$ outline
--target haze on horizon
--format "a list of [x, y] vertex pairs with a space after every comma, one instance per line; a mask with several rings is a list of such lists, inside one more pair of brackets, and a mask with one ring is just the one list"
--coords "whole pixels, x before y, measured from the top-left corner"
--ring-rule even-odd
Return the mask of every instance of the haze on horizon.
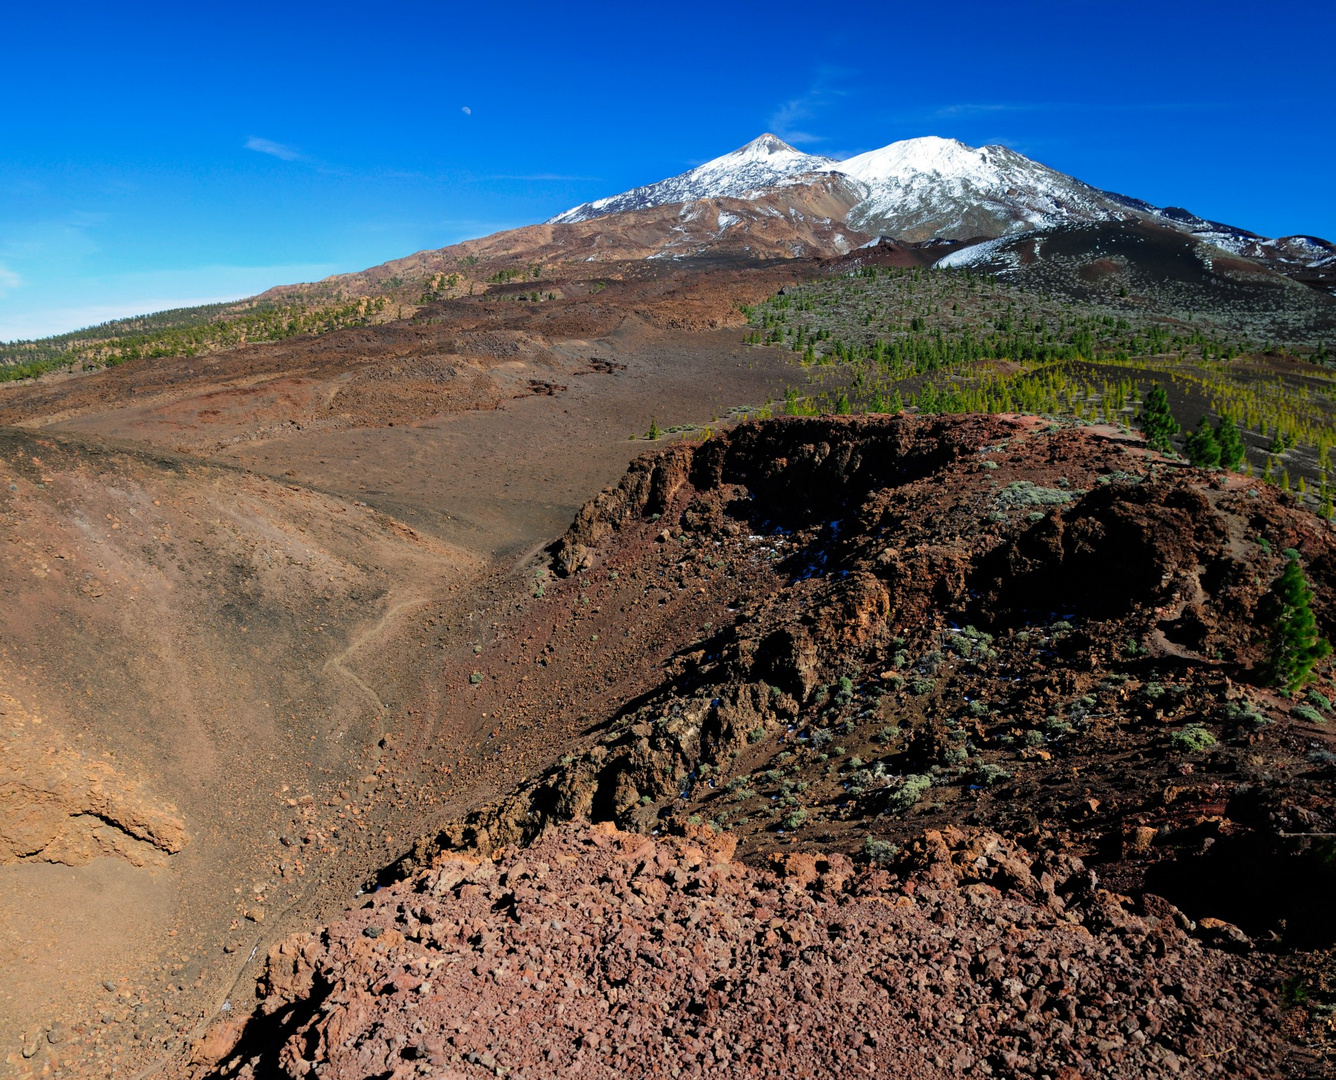
[[82, 3], [10, 14], [9, 90], [0, 161], [0, 341], [44, 336], [127, 315], [250, 295], [272, 286], [361, 268], [413, 252], [541, 220], [576, 204], [673, 175], [770, 130], [807, 152], [840, 158], [903, 138], [935, 133], [974, 144], [1001, 143], [1092, 184], [1264, 233], [1336, 236], [1328, 179], [1336, 162], [1336, 118], [1320, 96], [1302, 92], [1312, 69], [1308, 51], [1332, 39], [1336, 16], [1321, 4], [1281, 2], [1263, 16], [1241, 4], [1031, 4], [1000, 23], [995, 7], [973, 2], [955, 8], [948, 26], [931, 9], [842, 18], [813, 26], [810, 8], [790, 3], [748, 5], [725, 16], [703, 4], [674, 9], [671, 34], [658, 17], [603, 3], [564, 20], [546, 5], [510, 5], [495, 12], [407, 3], [369, 21], [364, 10], [343, 3], [287, 12], [249, 3], [213, 13], [139, 4], [117, 11]]

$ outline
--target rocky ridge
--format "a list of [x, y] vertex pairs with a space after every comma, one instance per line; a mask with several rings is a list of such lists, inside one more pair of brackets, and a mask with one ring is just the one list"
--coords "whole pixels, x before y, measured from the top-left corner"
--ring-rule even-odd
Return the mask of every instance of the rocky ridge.
[[[592, 725], [592, 744], [420, 844], [415, 858], [428, 861], [437, 846], [490, 850], [531, 841], [552, 823], [584, 817], [650, 832], [706, 819], [735, 832], [749, 853], [774, 847], [908, 843], [923, 828], [972, 823], [1112, 862], [1130, 892], [1157, 875], [1192, 893], [1181, 877], [1244, 857], [1315, 867], [1312, 842], [1280, 835], [1320, 832], [1336, 820], [1325, 788], [1331, 767], [1326, 711], [1277, 697], [1251, 674], [1262, 654], [1255, 613], [1288, 548], [1302, 552], [1324, 613], [1336, 594], [1332, 538], [1326, 525], [1263, 488], [1147, 455], [1136, 440], [1118, 431], [1003, 417], [791, 420], [745, 427], [701, 445], [680, 444], [636, 463], [620, 484], [588, 502], [554, 552], [554, 566], [598, 606], [614, 608], [664, 587], [684, 592], [728, 590], [730, 622], [678, 647], [659, 687]], [[1227, 911], [1265, 934], [1286, 917], [1292, 934], [1320, 933], [1321, 916], [1298, 887], [1268, 906], [1236, 893]], [[1197, 865], [1180, 860], [1215, 849]]]
[[1329, 941], [1323, 835], [1335, 826], [1328, 684], [1298, 703], [1258, 685], [1255, 610], [1290, 547], [1301, 554], [1327, 634], [1336, 577], [1330, 528], [1271, 489], [1149, 455], [1129, 432], [1025, 417], [911, 417], [772, 420], [647, 455], [584, 508], [554, 550], [550, 602], [590, 610], [533, 658], [544, 665], [565, 632], [580, 640], [595, 682], [600, 634], [641, 606], [705, 592], [727, 597], [730, 622], [676, 647], [658, 686], [589, 723], [582, 748], [419, 843], [362, 910], [272, 952], [256, 1020], [220, 1023], [195, 1050], [197, 1072], [224, 1076], [418, 1074], [612, 1075], [858, 1074], [1053, 1076], [1277, 1075], [1294, 1067], [1277, 996], [1295, 953]]

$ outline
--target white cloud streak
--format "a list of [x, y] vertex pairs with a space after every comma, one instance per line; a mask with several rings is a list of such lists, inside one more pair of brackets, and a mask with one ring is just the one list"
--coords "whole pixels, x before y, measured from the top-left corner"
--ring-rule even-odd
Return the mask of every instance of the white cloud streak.
[[296, 161], [304, 159], [302, 153], [294, 148], [278, 142], [264, 138], [252, 136], [245, 141], [245, 148], [286, 161]]
[[779, 137], [791, 143], [817, 143], [826, 141], [826, 137], [811, 131], [809, 122], [815, 120], [833, 104], [846, 96], [848, 92], [832, 84], [846, 73], [836, 68], [826, 68], [819, 71], [813, 82], [804, 93], [779, 105], [768, 119], [768, 126]]

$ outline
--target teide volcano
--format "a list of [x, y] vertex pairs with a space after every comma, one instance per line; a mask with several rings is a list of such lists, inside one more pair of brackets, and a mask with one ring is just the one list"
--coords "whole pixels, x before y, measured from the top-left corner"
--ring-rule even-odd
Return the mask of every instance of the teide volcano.
[[576, 223], [627, 211], [722, 197], [750, 200], [773, 198], [775, 190], [839, 178], [852, 204], [843, 221], [849, 231], [919, 242], [934, 238], [959, 240], [992, 238], [1066, 225], [1146, 221], [1172, 228], [1216, 247], [1299, 274], [1336, 261], [1331, 244], [1306, 237], [1271, 241], [1247, 230], [1205, 219], [1177, 207], [1159, 208], [1143, 200], [1097, 188], [1003, 146], [971, 147], [957, 140], [930, 136], [900, 141], [843, 161], [803, 153], [768, 132], [742, 147], [677, 176], [578, 206], [550, 219], [550, 224]]

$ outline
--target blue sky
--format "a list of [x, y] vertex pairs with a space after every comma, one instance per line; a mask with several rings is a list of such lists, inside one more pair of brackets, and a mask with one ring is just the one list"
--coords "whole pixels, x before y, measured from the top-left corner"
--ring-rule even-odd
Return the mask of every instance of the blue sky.
[[1336, 238], [1336, 111], [1314, 82], [1336, 44], [1336, 4], [1139, 3], [766, 4], [343, 4], [12, 4], [4, 17], [5, 107], [0, 114], [0, 340], [51, 333], [145, 310], [252, 294], [272, 285], [308, 280], [544, 218], [579, 202], [673, 174], [772, 130], [805, 150], [841, 157], [906, 137], [933, 134], [1007, 145], [1088, 182], [1273, 235], [1301, 232]]

